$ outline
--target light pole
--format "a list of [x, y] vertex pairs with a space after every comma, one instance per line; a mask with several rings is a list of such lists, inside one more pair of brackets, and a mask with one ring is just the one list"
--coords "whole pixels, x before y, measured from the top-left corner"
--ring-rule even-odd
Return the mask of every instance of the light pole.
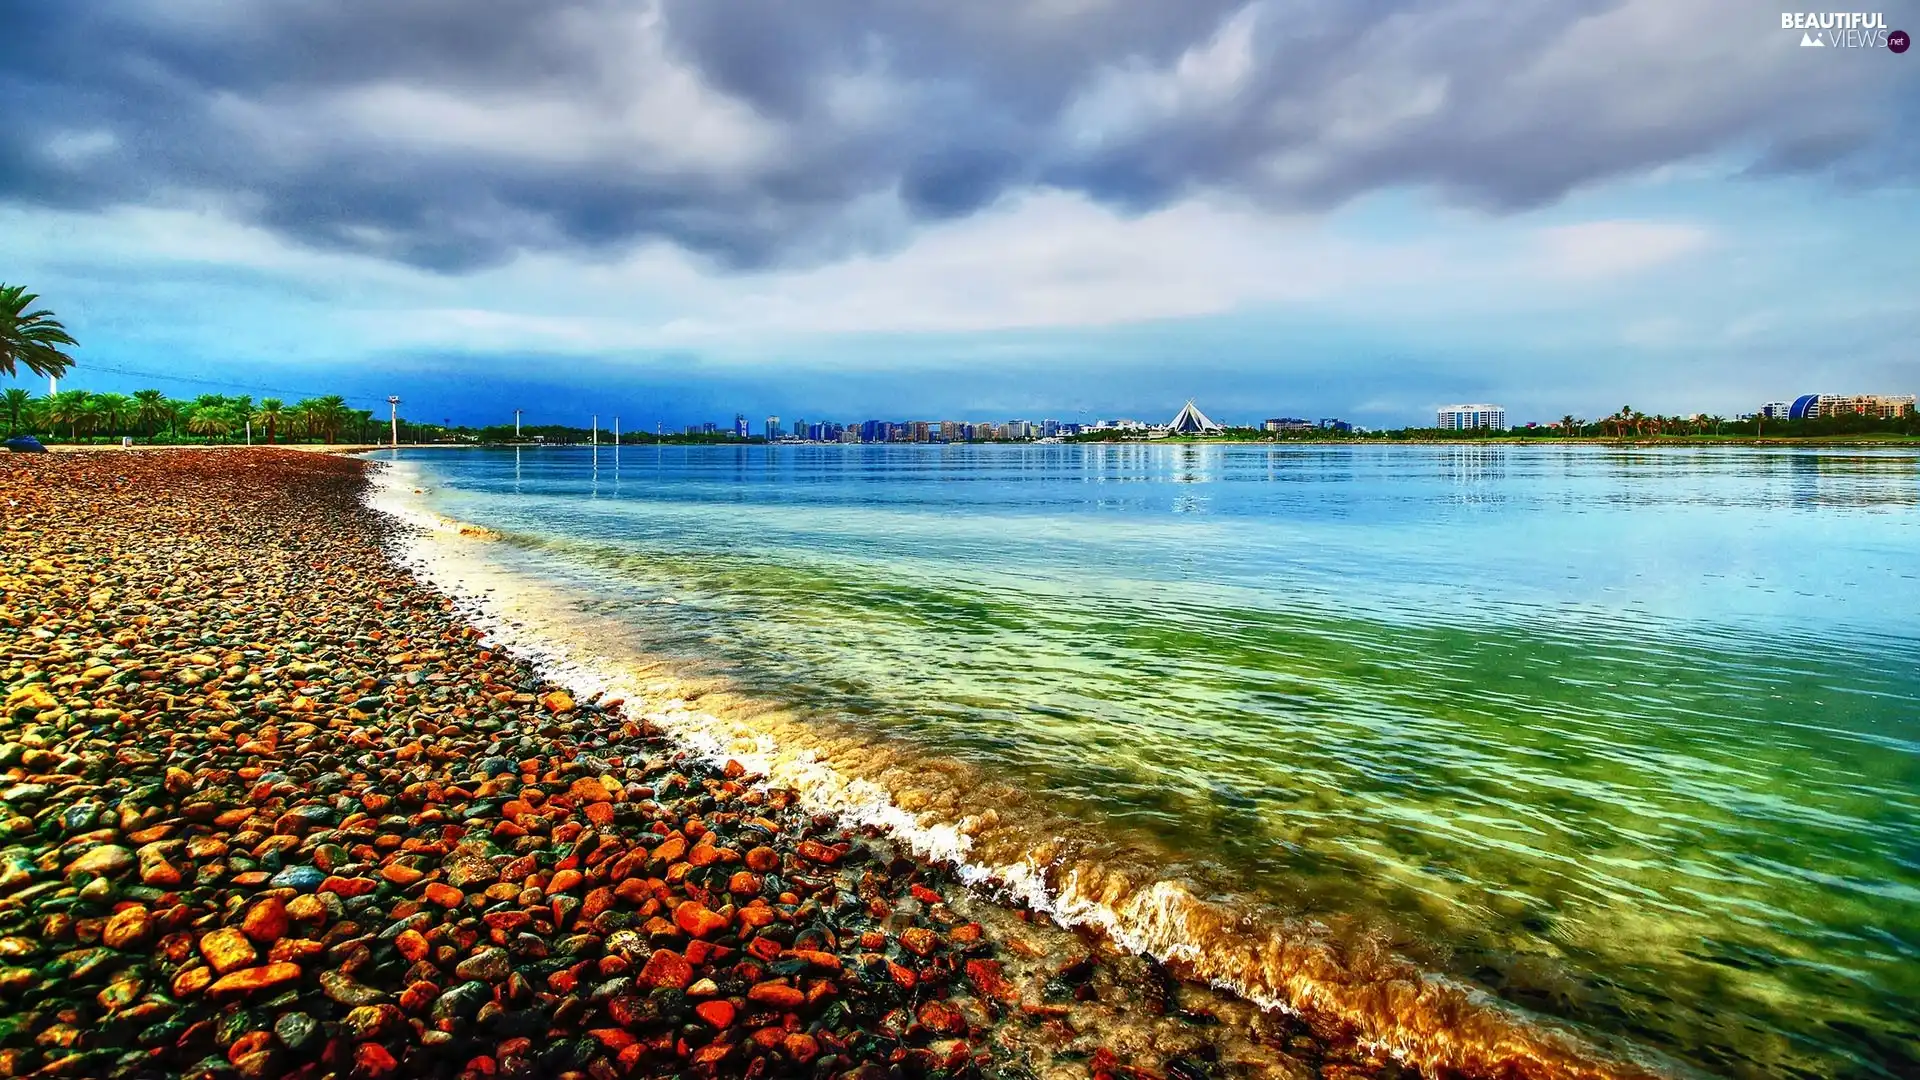
[[390, 418], [391, 440], [392, 445], [396, 450], [398, 445], [397, 422], [397, 407], [401, 399], [397, 396], [389, 396], [388, 400], [390, 407]]
[[597, 414], [593, 414], [591, 422], [592, 423], [591, 434], [591, 445], [597, 447]]

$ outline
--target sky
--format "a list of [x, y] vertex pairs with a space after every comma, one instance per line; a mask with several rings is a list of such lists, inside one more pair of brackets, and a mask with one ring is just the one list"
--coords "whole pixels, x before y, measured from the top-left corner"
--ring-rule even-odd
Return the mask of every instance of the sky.
[[[621, 415], [628, 430], [768, 414], [815, 419], [1168, 419], [1189, 396], [1219, 420], [1340, 416], [1375, 427], [1420, 423], [1446, 402], [1498, 402], [1517, 422], [1638, 410], [1734, 414], [1801, 393], [1920, 391], [1920, 49], [1894, 54], [1882, 33], [1783, 29], [1781, 7], [1729, 0], [1374, 0], [1364, 3], [1185, 0], [410, 0], [18, 0], [0, 42], [0, 281], [29, 285], [82, 342], [67, 388], [297, 396], [341, 392], [363, 409], [397, 393], [416, 420], [578, 422]], [[1920, 0], [1868, 12], [1890, 30], [1920, 31]]]

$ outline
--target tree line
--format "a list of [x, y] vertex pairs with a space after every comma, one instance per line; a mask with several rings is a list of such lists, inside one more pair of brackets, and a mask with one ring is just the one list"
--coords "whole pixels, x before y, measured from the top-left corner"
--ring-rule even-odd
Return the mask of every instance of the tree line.
[[15, 386], [0, 393], [0, 421], [4, 421], [7, 434], [43, 434], [72, 441], [109, 440], [131, 435], [145, 440], [199, 443], [233, 441], [250, 435], [255, 441], [267, 443], [302, 441], [331, 443], [377, 441], [386, 435], [388, 425], [369, 410], [352, 409], [341, 395], [306, 398], [289, 404], [277, 398], [254, 399], [249, 395], [204, 394], [192, 399], [174, 399], [155, 389], [137, 390], [131, 394], [90, 392], [78, 388], [40, 396]]

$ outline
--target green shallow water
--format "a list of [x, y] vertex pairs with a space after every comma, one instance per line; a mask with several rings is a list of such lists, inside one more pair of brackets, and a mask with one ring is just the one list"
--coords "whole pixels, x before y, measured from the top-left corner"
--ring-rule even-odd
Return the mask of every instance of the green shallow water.
[[1920, 463], [1904, 453], [1622, 452], [1545, 448], [1271, 450], [1163, 447], [645, 449], [496, 452], [416, 456], [435, 509], [509, 534], [490, 558], [591, 599], [646, 649], [761, 698], [975, 766], [1029, 804], [1164, 859], [1166, 874], [1343, 927], [1539, 1014], [1569, 1019], [1724, 1075], [1903, 1076], [1920, 1068], [1920, 642]]

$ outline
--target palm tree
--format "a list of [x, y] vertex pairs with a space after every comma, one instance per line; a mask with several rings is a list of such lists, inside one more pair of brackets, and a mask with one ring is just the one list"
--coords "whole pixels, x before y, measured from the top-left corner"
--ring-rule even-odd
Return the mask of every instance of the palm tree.
[[34, 398], [30, 391], [19, 387], [11, 387], [0, 394], [0, 411], [4, 411], [8, 421], [7, 431], [9, 436], [18, 430], [32, 411]]
[[1565, 414], [1561, 419], [1561, 425], [1565, 433], [1570, 436], [1578, 434], [1579, 423], [1572, 414]]
[[232, 432], [234, 424], [230, 416], [221, 408], [202, 407], [194, 410], [187, 420], [186, 429], [190, 433], [210, 438], [228, 435]]
[[74, 362], [61, 348], [78, 344], [48, 310], [28, 310], [39, 296], [25, 292], [25, 287], [0, 284], [0, 376], [15, 375], [17, 364], [23, 364], [35, 375], [53, 377], [64, 375]]
[[108, 436], [118, 434], [130, 421], [136, 409], [135, 402], [126, 395], [118, 393], [106, 393], [97, 395], [92, 399], [91, 408], [98, 422]]
[[166, 417], [170, 435], [177, 439], [183, 429], [185, 420], [190, 417], [194, 409], [193, 403], [183, 399], [169, 399], [166, 404]]
[[88, 420], [88, 406], [92, 395], [87, 391], [75, 389], [58, 392], [47, 399], [45, 416], [49, 424], [66, 423], [71, 424], [71, 437], [77, 440], [79, 425]]
[[317, 437], [325, 430], [320, 418], [324, 410], [319, 398], [305, 398], [295, 403], [292, 410], [298, 422], [302, 436], [309, 439]]
[[375, 422], [372, 410], [354, 410], [352, 415], [356, 433], [356, 442], [369, 442], [374, 441], [371, 435]]
[[261, 401], [258, 409], [252, 413], [250, 419], [265, 425], [266, 442], [270, 445], [274, 444], [278, 425], [285, 413], [282, 401], [276, 398], [266, 398]]
[[352, 414], [343, 397], [336, 395], [328, 395], [312, 401], [316, 422], [324, 435], [325, 443], [332, 444], [336, 442], [341, 428], [350, 418]]
[[136, 390], [132, 396], [135, 404], [135, 420], [145, 428], [146, 438], [152, 439], [157, 423], [168, 415], [168, 403], [163, 393], [156, 389]]

